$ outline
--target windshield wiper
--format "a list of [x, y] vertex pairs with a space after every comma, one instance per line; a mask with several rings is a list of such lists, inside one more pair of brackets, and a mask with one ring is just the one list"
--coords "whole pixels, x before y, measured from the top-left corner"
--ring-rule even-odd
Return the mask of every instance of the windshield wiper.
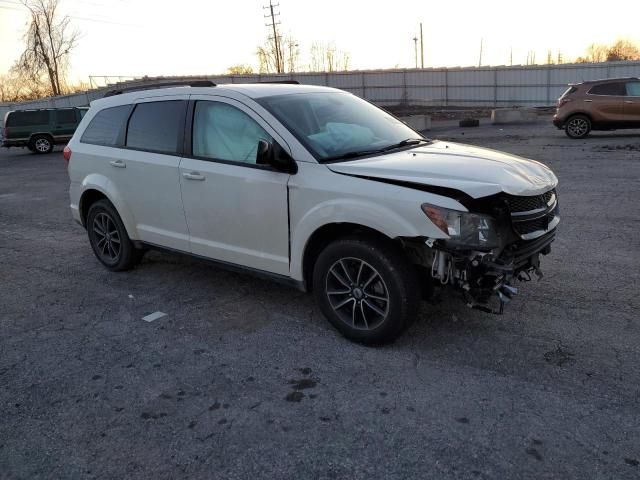
[[322, 161], [327, 162], [350, 159], [358, 157], [381, 153], [407, 146], [416, 145], [420, 143], [429, 143], [432, 141], [424, 138], [423, 138], [409, 138], [397, 143], [383, 147], [384, 148], [366, 150], [352, 151], [339, 155], [324, 158]]
[[338, 160], [342, 160], [354, 158], [373, 154], [382, 152], [382, 149], [374, 149], [372, 150], [367, 150], [353, 151], [349, 152], [339, 155], [328, 157], [321, 160], [324, 162], [329, 162]]
[[412, 145], [416, 145], [422, 143], [430, 143], [431, 141], [427, 139], [423, 138], [409, 138], [395, 144], [390, 145], [383, 148], [379, 151], [387, 151]]

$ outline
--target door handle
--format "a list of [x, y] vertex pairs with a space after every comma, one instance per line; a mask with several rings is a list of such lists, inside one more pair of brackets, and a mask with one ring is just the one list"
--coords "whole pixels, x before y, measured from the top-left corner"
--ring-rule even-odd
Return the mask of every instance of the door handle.
[[113, 160], [109, 162], [113, 167], [120, 168], [126, 168], [126, 164], [121, 160]]
[[590, 103], [594, 100], [586, 99], [585, 99], [584, 102], [588, 102]]
[[205, 180], [205, 176], [195, 171], [191, 171], [193, 172], [186, 172], [182, 173], [182, 174], [185, 179], [203, 181]]
[[628, 104], [632, 104], [636, 102], [630, 101], [624, 101], [624, 103]]

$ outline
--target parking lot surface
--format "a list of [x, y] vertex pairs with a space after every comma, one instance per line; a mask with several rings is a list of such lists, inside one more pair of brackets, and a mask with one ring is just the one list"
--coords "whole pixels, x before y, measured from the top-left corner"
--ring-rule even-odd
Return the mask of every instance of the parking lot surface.
[[[499, 149], [543, 161], [557, 172], [562, 221], [550, 256], [543, 258], [544, 279], [521, 285], [521, 292], [500, 317], [467, 309], [455, 295], [424, 303], [419, 320], [396, 342], [383, 348], [368, 348], [348, 342], [334, 331], [313, 304], [311, 296], [250, 276], [225, 271], [186, 257], [151, 251], [133, 272], [110, 273], [95, 260], [83, 229], [71, 220], [68, 204], [68, 179], [61, 153], [39, 156], [15, 149], [0, 152], [0, 479], [168, 478], [255, 478], [616, 479], [640, 479], [640, 137], [637, 131], [596, 133], [581, 141], [571, 141], [545, 121], [535, 125], [467, 129], [435, 127], [432, 136]], [[141, 318], [158, 311], [168, 314], [150, 323]]]

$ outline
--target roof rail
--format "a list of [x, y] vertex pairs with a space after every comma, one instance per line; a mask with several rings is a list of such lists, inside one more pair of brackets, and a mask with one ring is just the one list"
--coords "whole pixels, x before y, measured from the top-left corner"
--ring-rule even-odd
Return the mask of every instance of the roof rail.
[[255, 83], [262, 84], [290, 84], [299, 85], [300, 83], [299, 81], [295, 80], [277, 80], [273, 81], [260, 81]]
[[139, 85], [128, 87], [118, 88], [107, 91], [104, 97], [108, 97], [130, 92], [172, 87], [177, 87], [181, 86], [186, 87], [213, 87], [217, 85], [209, 80], [198, 80], [194, 81], [180, 81], [157, 83], [155, 84]]

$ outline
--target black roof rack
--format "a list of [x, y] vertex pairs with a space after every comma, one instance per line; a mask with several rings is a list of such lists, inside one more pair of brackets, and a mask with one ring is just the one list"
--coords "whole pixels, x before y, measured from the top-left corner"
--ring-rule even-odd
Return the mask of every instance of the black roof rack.
[[172, 87], [176, 87], [180, 86], [187, 87], [215, 87], [216, 84], [208, 80], [196, 80], [194, 81], [181, 81], [167, 82], [143, 85], [139, 85], [128, 87], [117, 88], [112, 90], [107, 91], [104, 97], [108, 97], [130, 92]]
[[263, 84], [290, 84], [299, 85], [300, 83], [299, 81], [295, 80], [277, 80], [273, 81], [262, 81], [256, 82], [254, 83]]
[[601, 79], [589, 80], [582, 82], [582, 83], [586, 84], [603, 82], [607, 82], [612, 81], [610, 82], [629, 80], [639, 80], [639, 78], [637, 77], [612, 77], [610, 78], [605, 78]]

